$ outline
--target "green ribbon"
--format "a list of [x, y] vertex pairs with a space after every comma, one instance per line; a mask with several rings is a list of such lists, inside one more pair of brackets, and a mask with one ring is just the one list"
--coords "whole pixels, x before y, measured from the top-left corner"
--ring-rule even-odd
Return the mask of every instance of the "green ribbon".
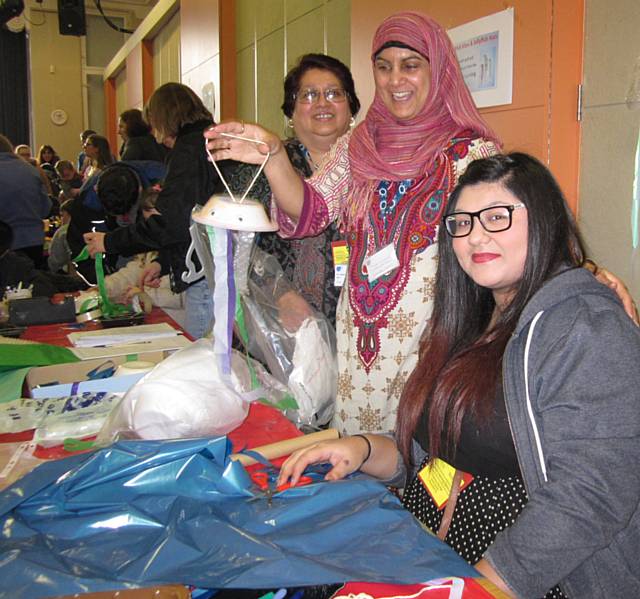
[[[102, 253], [95, 254], [95, 262], [96, 278], [99, 290], [100, 298], [100, 308], [104, 317], [112, 317], [124, 314], [127, 314], [131, 312], [128, 307], [111, 302], [108, 296], [106, 288]], [[85, 245], [79, 254], [71, 261], [78, 262], [86, 260], [90, 257], [88, 246]]]

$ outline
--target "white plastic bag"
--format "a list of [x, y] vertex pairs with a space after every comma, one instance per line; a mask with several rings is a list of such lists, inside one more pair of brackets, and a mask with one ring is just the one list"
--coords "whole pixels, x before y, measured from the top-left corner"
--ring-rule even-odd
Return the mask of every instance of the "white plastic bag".
[[250, 401], [264, 394], [264, 390], [250, 391], [250, 378], [245, 360], [239, 353], [233, 352], [231, 357], [232, 371], [231, 381], [225, 381], [219, 372], [211, 341], [207, 339], [200, 339], [188, 347], [177, 351], [155, 367], [131, 388], [105, 424], [96, 440], [99, 445], [109, 444], [118, 436], [151, 439], [183, 438], [226, 434], [241, 424], [247, 416]]

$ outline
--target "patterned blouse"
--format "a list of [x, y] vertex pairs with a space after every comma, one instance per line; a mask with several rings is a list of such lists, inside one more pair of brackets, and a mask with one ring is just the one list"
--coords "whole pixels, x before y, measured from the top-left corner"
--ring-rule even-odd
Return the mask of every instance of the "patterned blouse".
[[[336, 309], [341, 288], [334, 285], [334, 273], [331, 242], [343, 239], [336, 224], [331, 223], [327, 228], [310, 237], [302, 239], [284, 239], [276, 233], [258, 233], [257, 245], [266, 252], [276, 257], [286, 276], [292, 283], [294, 288], [317, 310], [325, 315], [335, 327]], [[301, 177], [308, 178], [314, 173], [306, 157], [306, 150], [303, 144], [295, 138], [285, 140], [284, 144], [292, 164]], [[242, 163], [234, 172], [229, 181], [229, 185], [233, 193], [243, 193], [255, 174], [256, 166]], [[269, 209], [272, 194], [266, 176], [260, 175], [249, 195], [258, 200]]]

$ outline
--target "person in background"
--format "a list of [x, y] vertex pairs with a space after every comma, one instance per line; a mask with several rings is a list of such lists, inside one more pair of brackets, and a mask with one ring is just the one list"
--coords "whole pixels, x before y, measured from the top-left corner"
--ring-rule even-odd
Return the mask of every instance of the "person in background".
[[[169, 276], [165, 275], [160, 278], [158, 286], [140, 286], [142, 276], [147, 267], [157, 258], [157, 252], [153, 251], [135, 255], [125, 266], [105, 278], [106, 289], [110, 299], [126, 305], [131, 303], [133, 297], [143, 291], [148, 295], [154, 306], [160, 307], [166, 312], [181, 326], [185, 325], [184, 293], [174, 293], [171, 289]], [[143, 191], [140, 203], [141, 217], [146, 219], [153, 215], [158, 214], [155, 208], [159, 191], [151, 188]]]
[[15, 154], [32, 166], [37, 169], [38, 173], [42, 180], [49, 197], [52, 197], [53, 191], [50, 179], [46, 172], [40, 166], [38, 162], [32, 155], [30, 146], [23, 144], [18, 144], [14, 150]]
[[37, 164], [37, 161], [32, 157], [31, 146], [24, 144], [20, 144], [15, 146], [14, 153], [18, 156], [27, 162], [33, 165]]
[[[292, 135], [284, 141], [284, 147], [294, 168], [304, 178], [310, 177], [318, 168], [326, 154], [339, 137], [348, 132], [360, 107], [352, 76], [347, 66], [335, 58], [322, 54], [308, 54], [301, 57], [285, 77], [282, 109], [287, 118]], [[309, 306], [325, 314], [334, 327], [337, 304], [341, 286], [336, 286], [332, 243], [343, 239], [336, 224], [332, 223], [321, 234], [301, 239], [284, 239], [275, 233], [260, 233], [257, 239], [257, 246], [275, 257], [296, 291], [283, 294], [279, 301], [281, 319], [288, 330], [296, 330], [303, 319], [311, 313]], [[243, 194], [253, 178], [256, 166], [242, 164], [234, 171], [229, 184], [234, 193]], [[268, 208], [272, 194], [267, 179], [263, 174], [257, 181], [249, 196], [258, 199]]]
[[78, 196], [83, 183], [83, 179], [70, 161], [66, 160], [60, 160], [55, 164], [55, 168], [61, 190], [59, 197], [61, 203], [67, 200], [72, 199]]
[[58, 272], [69, 273], [71, 269], [71, 250], [67, 241], [67, 231], [71, 217], [70, 211], [73, 200], [66, 200], [60, 206], [60, 218], [61, 224], [54, 234], [51, 240], [47, 261], [48, 267], [51, 272], [58, 273]]
[[22, 253], [29, 257], [38, 268], [47, 268], [43, 253], [43, 247], [45, 234], [43, 221], [49, 214], [51, 207], [51, 201], [48, 196], [42, 179], [36, 169], [13, 153], [13, 146], [5, 136], [0, 136], [0, 219], [12, 228], [13, 236], [12, 250]]
[[[185, 259], [191, 240], [189, 229], [192, 210], [195, 204], [204, 205], [212, 194], [223, 189], [217, 173], [207, 159], [202, 137], [203, 132], [213, 124], [213, 117], [197, 95], [187, 86], [177, 83], [166, 83], [157, 89], [150, 98], [146, 110], [147, 119], [165, 145], [171, 149], [167, 163], [167, 173], [156, 204], [156, 213], [145, 219], [139, 219], [132, 225], [107, 233], [86, 233], [85, 240], [92, 254], [105, 251], [110, 254], [127, 254], [156, 250], [160, 255], [144, 272], [141, 280], [142, 286], [157, 285], [161, 276], [169, 274], [173, 293], [185, 292], [186, 329], [195, 339], [203, 336], [209, 331], [213, 310], [211, 293], [205, 278], [188, 285], [181, 278], [186, 269]], [[222, 163], [220, 167], [225, 174], [236, 165]]]
[[52, 171], [55, 165], [60, 159], [59, 157], [51, 145], [44, 144], [40, 148], [38, 154], [38, 164], [42, 167], [46, 169], [48, 164]]
[[60, 192], [60, 188], [58, 176], [55, 170], [55, 165], [60, 159], [51, 145], [46, 144], [41, 146], [38, 152], [38, 166], [43, 170], [49, 181], [50, 195], [52, 202], [52, 209], [51, 214], [57, 215], [59, 211], [58, 197]]
[[[283, 466], [279, 483], [297, 480], [307, 464], [328, 461], [333, 467], [326, 478], [336, 480], [358, 469], [383, 479], [401, 478], [404, 464], [413, 468], [402, 499], [406, 507], [509, 596], [590, 598], [640, 596], [640, 567], [633, 553], [640, 537], [640, 477], [636, 472], [640, 453], [640, 412], [637, 408], [637, 390], [640, 384], [640, 330], [628, 317], [617, 296], [582, 267], [585, 253], [573, 217], [552, 174], [536, 158], [515, 152], [477, 161], [469, 166], [452, 195], [439, 232], [439, 264], [435, 285], [436, 298], [431, 322], [420, 344], [420, 359], [402, 394], [395, 438], [372, 435], [358, 435], [295, 453]], [[435, 501], [436, 476], [449, 496], [443, 510]]]
[[164, 162], [167, 154], [167, 148], [156, 141], [152, 134], [150, 125], [144, 119], [141, 111], [137, 109], [130, 109], [122, 113], [119, 118], [118, 127], [118, 132], [123, 141], [120, 153], [120, 161], [141, 160], [151, 160], [160, 162]]
[[107, 165], [112, 164], [114, 160], [108, 140], [104, 137], [97, 134], [90, 134], [87, 138], [83, 146], [87, 156], [90, 160], [90, 166], [84, 172], [84, 180], [87, 181], [94, 175], [104, 169]]
[[95, 130], [88, 129], [81, 132], [80, 137], [81, 145], [82, 149], [79, 153], [77, 157], [77, 169], [81, 176], [84, 176], [85, 172], [91, 164], [91, 160], [86, 154], [84, 149], [84, 145], [89, 136], [97, 133]]

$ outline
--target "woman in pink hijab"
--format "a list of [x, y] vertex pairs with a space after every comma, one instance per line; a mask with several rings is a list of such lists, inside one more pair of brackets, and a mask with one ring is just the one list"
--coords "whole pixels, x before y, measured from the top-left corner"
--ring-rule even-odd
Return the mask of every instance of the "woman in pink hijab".
[[[278, 136], [256, 125], [233, 123], [220, 124], [205, 133], [216, 160], [229, 158], [261, 164], [268, 149], [272, 153], [265, 169], [273, 194], [281, 234], [286, 237], [316, 235], [336, 219], [345, 232], [349, 251], [348, 269], [337, 311], [338, 367], [338, 391], [333, 424], [343, 435], [361, 432], [388, 432], [394, 430], [398, 403], [405, 382], [416, 364], [419, 340], [432, 310], [434, 280], [437, 261], [436, 230], [458, 178], [472, 160], [495, 154], [499, 149], [497, 138], [479, 114], [462, 77], [452, 44], [443, 28], [428, 17], [412, 11], [392, 15], [381, 24], [374, 37], [371, 57], [376, 89], [375, 98], [363, 122], [338, 140], [314, 176], [304, 182], [293, 170]], [[266, 144], [254, 144], [220, 135], [224, 132], [262, 140]]]

